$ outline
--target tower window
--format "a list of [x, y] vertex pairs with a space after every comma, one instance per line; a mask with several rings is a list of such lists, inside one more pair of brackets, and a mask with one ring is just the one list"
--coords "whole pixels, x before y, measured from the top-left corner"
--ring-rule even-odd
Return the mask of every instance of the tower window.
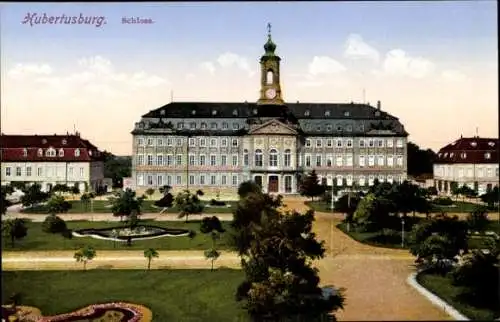
[[268, 70], [266, 76], [266, 83], [269, 84], [273, 84], [273, 72], [270, 70]]
[[328, 110], [326, 111], [325, 112], [325, 116], [330, 116], [330, 111]]
[[304, 113], [304, 116], [309, 116], [310, 115], [310, 111], [308, 110], [307, 109]]

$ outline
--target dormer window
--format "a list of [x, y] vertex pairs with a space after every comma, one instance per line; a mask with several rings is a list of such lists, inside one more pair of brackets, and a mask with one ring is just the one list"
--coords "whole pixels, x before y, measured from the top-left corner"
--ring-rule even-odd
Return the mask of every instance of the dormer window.
[[27, 150], [25, 147], [23, 150], [23, 156], [26, 157], [27, 157]]
[[177, 128], [179, 129], [183, 129], [184, 127], [184, 123], [183, 122], [179, 122], [178, 124], [177, 122]]
[[194, 130], [195, 128], [196, 130], [196, 123], [195, 122], [191, 122], [190, 124], [190, 128]]
[[196, 115], [196, 110], [192, 110], [191, 114], [194, 115]]
[[79, 157], [80, 155], [80, 151], [81, 150], [77, 149], [74, 151], [74, 155], [75, 157]]
[[451, 145], [455, 145], [456, 144], [456, 140], [455, 142], [452, 142]]
[[332, 131], [332, 125], [327, 125], [326, 129], [328, 130], [326, 131]]
[[53, 148], [49, 148], [48, 150], [47, 148], [46, 155], [48, 157], [54, 157], [56, 156], [56, 152]]
[[347, 125], [346, 129], [348, 132], [352, 132], [352, 125]]
[[253, 112], [254, 115], [257, 115], [258, 114], [258, 110], [256, 109], [254, 109]]
[[337, 131], [341, 132], [343, 130], [342, 126], [338, 125], [337, 127]]
[[488, 144], [490, 147], [494, 147], [495, 145], [496, 144], [492, 141], [488, 142]]
[[64, 157], [64, 151], [61, 147], [61, 149], [59, 149], [59, 154], [58, 152], [59, 157]]
[[66, 145], [67, 144], [67, 140], [65, 139], [62, 140], [62, 145]]
[[92, 151], [90, 149], [88, 152], [89, 156], [92, 156]]
[[454, 153], [450, 153], [450, 157], [451, 159], [454, 155]]
[[216, 110], [212, 110], [212, 114], [213, 116], [217, 115], [217, 111]]
[[318, 125], [316, 128], [317, 131], [321, 131], [321, 125]]
[[350, 112], [349, 111], [345, 111], [344, 114], [345, 117], [349, 117], [350, 116]]
[[235, 109], [234, 108], [232, 115], [234, 116], [238, 116], [238, 111]]
[[487, 151], [484, 155], [485, 159], [490, 159], [491, 158], [491, 154], [488, 152]]
[[442, 155], [442, 153], [438, 153], [438, 157], [441, 157]]
[[461, 157], [462, 159], [466, 159], [467, 155], [466, 153], [461, 153]]
[[325, 112], [325, 116], [329, 117], [330, 115], [330, 111], [328, 110], [326, 111]]
[[472, 142], [470, 142], [470, 144], [472, 147], [476, 147], [477, 145], [478, 144], [474, 141]]
[[376, 117], [379, 117], [380, 116], [380, 112], [378, 111], [376, 111], [375, 114]]
[[445, 159], [448, 155], [447, 151], [445, 154], [444, 152], [444, 154]]
[[40, 147], [40, 150], [39, 148], [37, 153], [39, 157], [42, 157], [43, 155], [43, 151]]
[[304, 116], [309, 116], [310, 115], [310, 111], [308, 110], [307, 109], [304, 113]]
[[165, 110], [161, 110], [160, 113], [160, 115], [165, 115]]
[[47, 142], [47, 140], [46, 139], [42, 139], [42, 144], [46, 144]]
[[202, 122], [201, 125], [201, 129], [206, 129], [207, 128], [207, 124], [204, 122]]
[[210, 124], [212, 125], [210, 126], [212, 130], [213, 128], [213, 130], [217, 129], [217, 123], [214, 122]]

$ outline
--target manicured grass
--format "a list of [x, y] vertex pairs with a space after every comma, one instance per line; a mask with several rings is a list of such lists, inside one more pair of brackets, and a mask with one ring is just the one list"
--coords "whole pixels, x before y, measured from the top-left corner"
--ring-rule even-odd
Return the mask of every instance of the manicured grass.
[[247, 314], [235, 300], [235, 292], [238, 285], [243, 279], [243, 272], [238, 270], [220, 269], [215, 271], [205, 270], [99, 270], [77, 271], [8, 271], [2, 272], [2, 298], [6, 299], [15, 292], [23, 294], [21, 304], [40, 308], [43, 315], [51, 315], [68, 313], [91, 304], [118, 301], [130, 302], [147, 306], [153, 313], [153, 321], [169, 321], [184, 322], [207, 321], [247, 321]]
[[417, 276], [418, 282], [423, 286], [459, 311], [461, 313], [472, 320], [477, 320], [492, 321], [500, 316], [500, 312], [496, 312], [485, 308], [479, 308], [465, 302], [463, 298], [459, 297], [462, 288], [457, 286], [452, 285], [451, 277], [422, 273]]
[[319, 212], [333, 212], [331, 208], [331, 204], [329, 201], [328, 203], [323, 201], [306, 201], [305, 204], [312, 209]]
[[[230, 207], [225, 206], [219, 207], [209, 206], [205, 207], [204, 213], [232, 213], [236, 206], [237, 202], [235, 201], [226, 201], [226, 204], [232, 206]], [[90, 205], [87, 205], [79, 200], [69, 200], [72, 206], [68, 213], [90, 213], [91, 211]], [[99, 200], [95, 200], [93, 203], [92, 213], [111, 213], [111, 206], [109, 201]], [[154, 200], [145, 200], [142, 205], [142, 209], [141, 209], [143, 213], [158, 213], [163, 209], [154, 206]], [[48, 213], [46, 205], [37, 205], [37, 206], [24, 209], [22, 212], [27, 213]], [[166, 213], [177, 213], [180, 211], [174, 207], [170, 209], [167, 209]], [[208, 201], [206, 205], [209, 205]]]
[[[457, 201], [453, 201], [453, 205], [447, 206], [432, 204], [433, 212], [439, 212], [460, 213], [469, 213], [475, 210], [476, 208], [482, 206], [478, 204], [467, 202]], [[496, 211], [498, 209], [494, 208], [490, 210], [492, 211]], [[481, 205], [483, 206], [486, 207], [486, 205]]]
[[[186, 236], [178, 237], [169, 236], [155, 239], [133, 241], [131, 246], [126, 246], [126, 242], [115, 242], [107, 240], [102, 240], [89, 237], [74, 237], [71, 239], [66, 239], [60, 234], [50, 234], [42, 231], [42, 223], [27, 222], [28, 232], [26, 237], [16, 242], [13, 249], [8, 238], [2, 238], [2, 247], [3, 251], [53, 250], [75, 250], [80, 248], [85, 245], [91, 246], [98, 250], [143, 250], [149, 248], [153, 248], [159, 250], [205, 250], [211, 247], [212, 242], [209, 234], [203, 234], [199, 231], [200, 227], [200, 221], [191, 221], [187, 223], [176, 221], [167, 222], [163, 221], [152, 221], [144, 220], [139, 223], [163, 227], [188, 229], [196, 231], [196, 236], [192, 239]], [[67, 227], [72, 230], [94, 228], [120, 227], [125, 223], [114, 222], [67, 221]], [[216, 242], [219, 249], [228, 249], [228, 239], [227, 234], [223, 234], [221, 238]], [[230, 229], [228, 222], [221, 222], [226, 231]]]

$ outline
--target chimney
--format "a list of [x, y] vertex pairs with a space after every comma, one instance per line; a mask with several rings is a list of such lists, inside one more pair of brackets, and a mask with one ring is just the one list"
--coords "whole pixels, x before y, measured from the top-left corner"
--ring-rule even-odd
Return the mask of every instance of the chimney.
[[377, 101], [377, 110], [380, 110], [381, 108], [381, 101], [379, 101], [381, 100]]

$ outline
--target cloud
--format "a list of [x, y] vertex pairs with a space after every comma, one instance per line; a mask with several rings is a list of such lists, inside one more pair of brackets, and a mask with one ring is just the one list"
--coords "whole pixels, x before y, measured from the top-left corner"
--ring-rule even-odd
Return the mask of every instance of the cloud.
[[22, 79], [26, 77], [29, 77], [41, 75], [50, 75], [53, 71], [51, 67], [47, 64], [25, 63], [27, 64], [19, 63], [14, 66], [13, 68], [8, 71], [7, 76], [14, 79]]
[[395, 49], [388, 52], [383, 63], [383, 69], [385, 74], [392, 75], [402, 75], [407, 76], [418, 79], [423, 78], [431, 74], [434, 70], [435, 66], [431, 61], [421, 57], [412, 57], [406, 54], [406, 52], [400, 49]]
[[325, 84], [323, 83], [325, 82], [314, 80], [305, 80], [297, 82], [297, 86], [302, 87], [319, 87]]
[[222, 68], [237, 67], [237, 68], [247, 72], [249, 76], [253, 76], [256, 72], [251, 68], [247, 58], [241, 56], [237, 54], [231, 52], [227, 52], [222, 54], [217, 58], [217, 62]]
[[196, 75], [192, 73], [188, 73], [188, 75], [187, 73], [185, 77], [186, 79], [187, 80], [191, 80], [195, 78], [196, 76]]
[[341, 72], [346, 70], [346, 67], [337, 61], [329, 57], [325, 56], [315, 56], [311, 62], [308, 67], [309, 74], [314, 76], [324, 74], [333, 74]]
[[467, 78], [467, 76], [463, 73], [461, 71], [455, 70], [444, 70], [443, 72], [442, 70], [441, 76], [443, 80], [454, 82], [458, 82], [465, 81]]
[[200, 65], [200, 68], [204, 69], [203, 70], [207, 71], [211, 74], [214, 74], [216, 69], [216, 68], [213, 62], [207, 61], [206, 62], [202, 62]]
[[366, 59], [371, 60], [377, 63], [380, 57], [379, 52], [373, 47], [366, 43], [360, 35], [356, 34], [352, 34], [348, 36], [348, 37], [344, 46], [345, 47], [344, 52], [344, 57], [351, 59]]

